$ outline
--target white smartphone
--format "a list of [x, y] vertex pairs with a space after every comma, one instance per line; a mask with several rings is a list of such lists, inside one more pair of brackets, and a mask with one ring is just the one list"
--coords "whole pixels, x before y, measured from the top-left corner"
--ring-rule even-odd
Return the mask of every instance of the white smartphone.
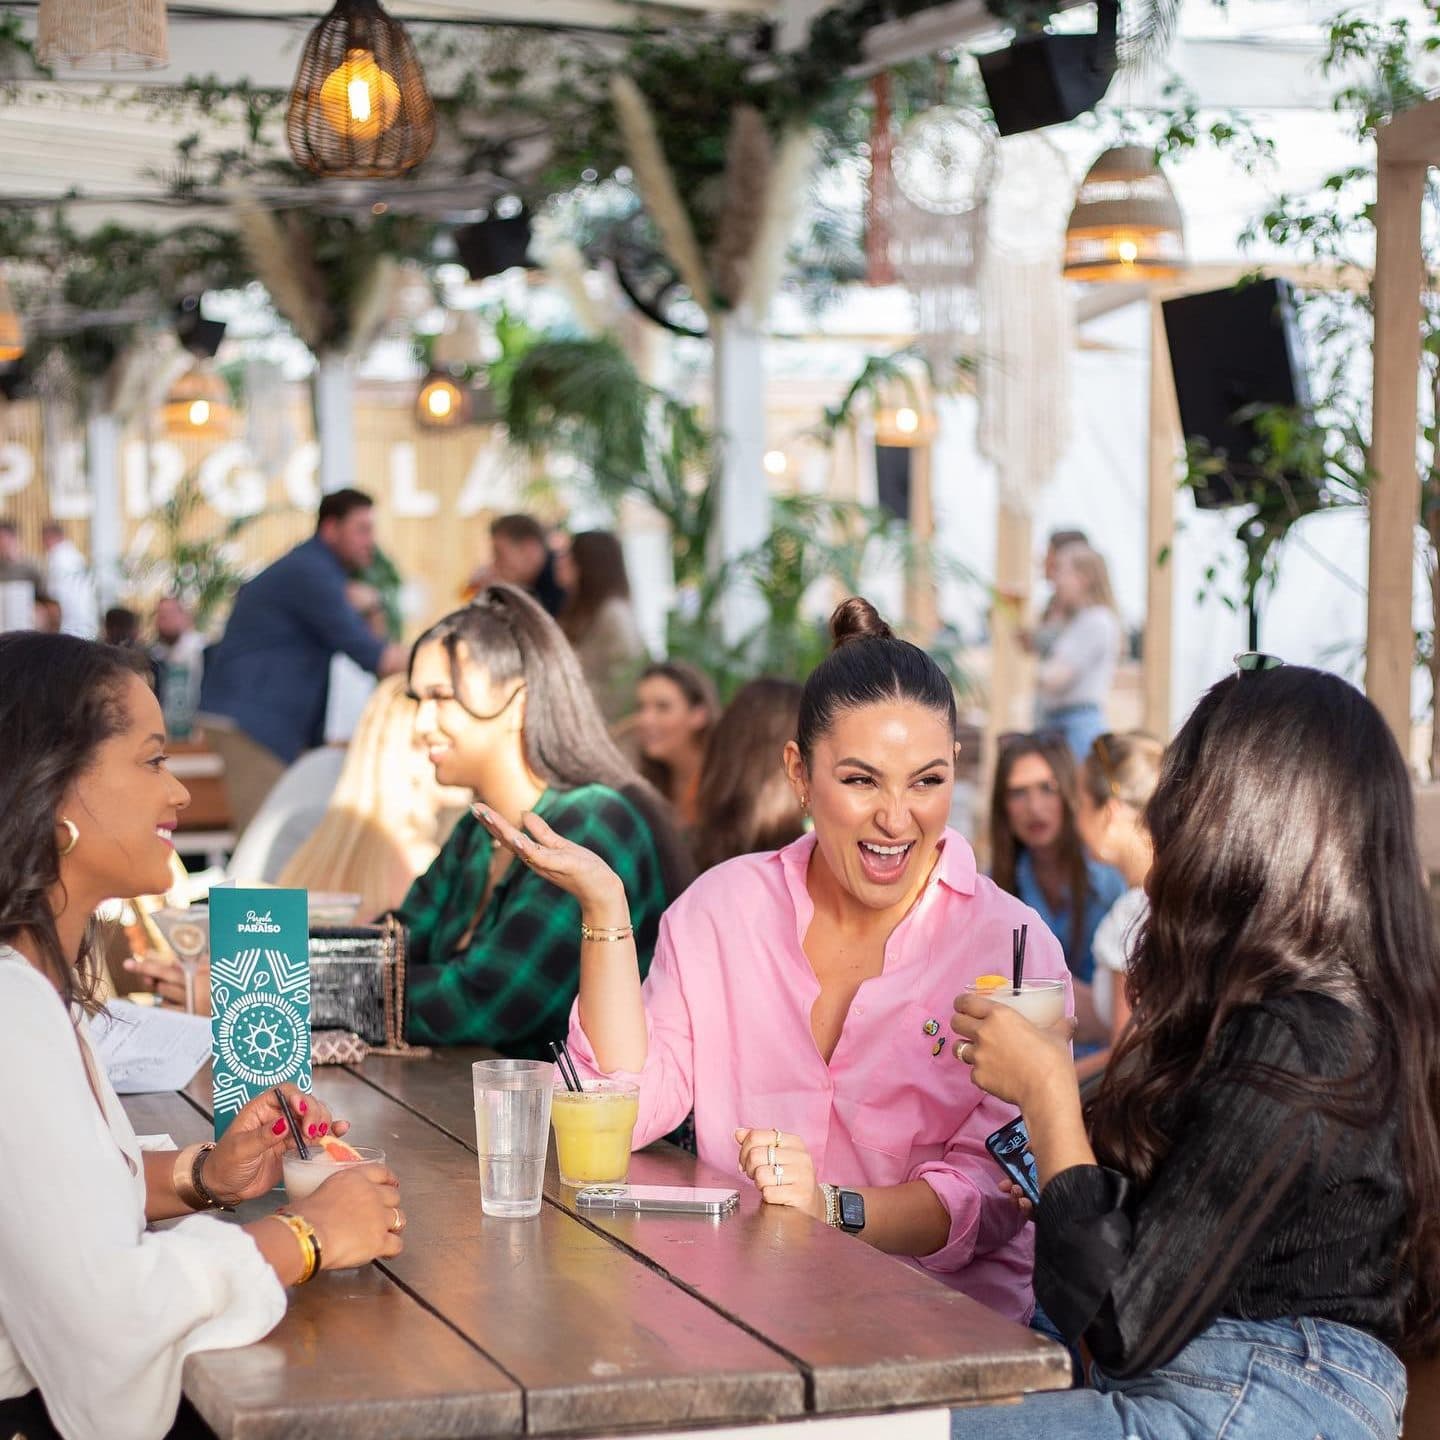
[[594, 1185], [579, 1189], [574, 1202], [580, 1208], [621, 1212], [667, 1212], [721, 1216], [731, 1212], [738, 1206], [738, 1192], [732, 1189], [627, 1185]]

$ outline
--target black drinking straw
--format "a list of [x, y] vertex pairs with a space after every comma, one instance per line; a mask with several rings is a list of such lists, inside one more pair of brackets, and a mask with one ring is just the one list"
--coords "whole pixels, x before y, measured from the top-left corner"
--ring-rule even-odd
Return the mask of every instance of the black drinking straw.
[[580, 1092], [582, 1088], [577, 1076], [572, 1079], [573, 1061], [569, 1055], [565, 1042], [548, 1042], [566, 1087], [570, 1092]]
[[295, 1141], [299, 1158], [305, 1160], [311, 1158], [309, 1148], [306, 1144], [281, 1088], [277, 1085], [274, 1089], [274, 1093], [280, 1105]]
[[1012, 932], [1013, 952], [1013, 990], [1017, 995], [1022, 988], [1023, 971], [1026, 945], [1028, 937], [1028, 923], [1023, 925], [1017, 930]]

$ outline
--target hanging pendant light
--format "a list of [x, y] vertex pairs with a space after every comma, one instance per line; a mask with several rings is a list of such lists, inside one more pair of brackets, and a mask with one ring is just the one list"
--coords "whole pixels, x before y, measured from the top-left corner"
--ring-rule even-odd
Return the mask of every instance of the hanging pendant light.
[[286, 124], [288, 144], [295, 161], [317, 175], [356, 178], [395, 178], [411, 170], [428, 155], [435, 137], [434, 107], [417, 54], [403, 26], [386, 14], [377, 0], [339, 0], [307, 38], [290, 96]]
[[911, 448], [928, 444], [933, 440], [937, 429], [936, 419], [925, 388], [905, 378], [881, 385], [877, 391], [874, 415], [874, 436], [876, 444], [883, 447]]
[[168, 65], [167, 21], [164, 0], [41, 0], [37, 14], [36, 58], [43, 66], [92, 71], [124, 71], [152, 69]]
[[1135, 282], [1172, 278], [1186, 267], [1182, 214], [1170, 185], [1147, 147], [1126, 144], [1108, 149], [1094, 162], [1081, 185], [1067, 226], [1064, 275], [1075, 280]]
[[230, 433], [234, 418], [229, 390], [222, 378], [212, 372], [197, 366], [183, 373], [172, 387], [163, 406], [162, 418], [166, 436], [172, 439], [199, 438], [220, 438]]
[[471, 398], [469, 392], [455, 377], [443, 370], [432, 369], [425, 377], [417, 394], [415, 405], [415, 422], [425, 428], [446, 429], [461, 425], [471, 417]]
[[26, 347], [22, 323], [3, 273], [0, 273], [0, 364], [11, 364], [23, 356]]

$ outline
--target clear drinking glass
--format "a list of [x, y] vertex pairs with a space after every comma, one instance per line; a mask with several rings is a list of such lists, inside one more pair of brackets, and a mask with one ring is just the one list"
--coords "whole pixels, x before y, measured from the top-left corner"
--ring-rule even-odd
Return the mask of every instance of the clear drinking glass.
[[288, 1199], [294, 1204], [309, 1198], [324, 1182], [343, 1169], [365, 1164], [384, 1163], [385, 1151], [372, 1147], [346, 1146], [338, 1158], [316, 1141], [309, 1144], [310, 1158], [304, 1160], [295, 1152], [287, 1150], [282, 1157], [283, 1176]]
[[484, 1215], [503, 1218], [523, 1218], [538, 1215], [541, 1205], [556, 1066], [551, 1062], [515, 1059], [476, 1061], [472, 1068], [482, 1206]]
[[1065, 982], [1060, 979], [1033, 979], [1025, 978], [1018, 994], [1008, 983], [1002, 986], [982, 987], [973, 982], [966, 985], [965, 992], [986, 1000], [1016, 1009], [1038, 1028], [1047, 1028], [1060, 1022], [1065, 1017]]

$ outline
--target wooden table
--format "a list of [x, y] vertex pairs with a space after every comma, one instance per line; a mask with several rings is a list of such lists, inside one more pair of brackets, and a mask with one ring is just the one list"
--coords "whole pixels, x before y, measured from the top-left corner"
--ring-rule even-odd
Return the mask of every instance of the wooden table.
[[[185, 1393], [222, 1440], [368, 1440], [372, 1437], [601, 1436], [620, 1430], [666, 1435], [689, 1429], [789, 1422], [766, 1437], [883, 1436], [888, 1440], [944, 1440], [951, 1404], [1008, 1399], [1070, 1383], [1065, 1352], [904, 1263], [794, 1211], [765, 1206], [739, 1174], [721, 1174], [661, 1144], [634, 1156], [632, 1182], [737, 1186], [743, 1198], [739, 1212], [722, 1220], [658, 1215], [590, 1219], [576, 1213], [551, 1161], [541, 1215], [521, 1222], [481, 1216], [469, 1063], [485, 1052], [453, 1050], [427, 1061], [371, 1057], [359, 1068], [317, 1070], [316, 1090], [364, 1143], [381, 1146], [401, 1177], [408, 1220], [404, 1254], [353, 1273], [323, 1275], [293, 1294], [287, 1317], [266, 1340], [245, 1349], [192, 1355], [185, 1367]], [[164, 1132], [183, 1145], [209, 1134], [208, 1074], [182, 1094], [128, 1097], [126, 1107], [141, 1134]]]

